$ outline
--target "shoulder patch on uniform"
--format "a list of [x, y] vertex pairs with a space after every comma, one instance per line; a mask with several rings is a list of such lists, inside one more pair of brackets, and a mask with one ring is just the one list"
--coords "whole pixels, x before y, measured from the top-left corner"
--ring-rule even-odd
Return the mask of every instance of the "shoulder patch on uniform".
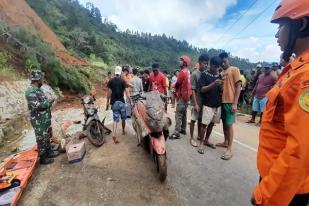
[[299, 104], [302, 109], [307, 112], [309, 112], [309, 91], [306, 91], [302, 93], [299, 99]]
[[302, 82], [301, 87], [302, 88], [309, 87], [309, 80], [306, 80]]

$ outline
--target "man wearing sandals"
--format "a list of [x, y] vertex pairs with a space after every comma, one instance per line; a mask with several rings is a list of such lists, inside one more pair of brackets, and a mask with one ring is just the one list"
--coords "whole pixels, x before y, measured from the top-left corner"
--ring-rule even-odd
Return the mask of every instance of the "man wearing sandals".
[[108, 94], [108, 96], [110, 100], [110, 105], [112, 105], [113, 117], [113, 140], [115, 144], [120, 143], [117, 139], [117, 129], [118, 123], [120, 122], [120, 118], [122, 121], [122, 128], [123, 136], [125, 133], [125, 123], [127, 115], [124, 97], [124, 93], [126, 93], [128, 99], [130, 98], [129, 95], [129, 91], [126, 89], [128, 86], [125, 81], [121, 78], [122, 69], [120, 66], [116, 66], [115, 71], [115, 77], [110, 80], [107, 85], [109, 89]]
[[170, 139], [180, 139], [180, 133], [184, 135], [186, 135], [187, 118], [187, 109], [191, 94], [190, 74], [189, 67], [191, 64], [191, 59], [187, 56], [183, 55], [180, 59], [180, 71], [178, 75], [177, 80], [175, 84], [176, 94], [177, 105], [176, 106], [175, 120], [176, 122], [174, 135], [170, 136]]
[[[221, 113], [221, 91], [222, 81], [218, 71], [221, 64], [221, 58], [216, 56], [211, 58], [210, 63], [210, 71], [203, 71], [200, 78], [199, 83], [200, 89], [201, 95], [200, 93], [202, 105], [202, 123], [200, 135], [201, 139], [198, 151], [200, 154], [204, 154], [205, 145], [215, 149], [215, 146], [209, 142], [209, 138], [211, 134], [213, 127], [215, 123], [220, 123]], [[206, 131], [206, 137], [204, 136]]]
[[200, 131], [201, 132], [202, 111], [201, 103], [200, 90], [198, 83], [202, 72], [207, 69], [209, 60], [209, 58], [208, 54], [203, 54], [198, 58], [199, 64], [198, 69], [195, 69], [192, 74], [190, 78], [191, 87], [192, 91], [192, 108], [191, 113], [190, 134], [190, 143], [193, 147], [197, 147], [197, 143], [195, 137], [194, 139], [194, 134], [195, 122], [198, 121], [198, 139], [202, 138]]
[[272, 71], [270, 66], [264, 66], [264, 73], [260, 75], [258, 80], [252, 92], [252, 96], [254, 97], [252, 107], [252, 118], [246, 123], [255, 123], [256, 116], [260, 111], [260, 119], [258, 125], [260, 125], [262, 119], [263, 113], [266, 107], [267, 99], [266, 95], [271, 88], [275, 85], [277, 78], [272, 75], [271, 74]]
[[241, 87], [240, 72], [238, 68], [231, 66], [229, 61], [229, 57], [227, 53], [224, 52], [219, 55], [222, 61], [222, 69], [223, 67], [222, 75], [223, 83], [222, 106], [222, 116], [224, 136], [225, 139], [223, 143], [216, 144], [218, 147], [222, 147], [227, 148], [226, 152], [221, 156], [221, 159], [228, 160], [232, 158], [232, 147], [234, 131], [233, 130], [233, 125], [235, 121], [238, 101], [240, 95]]

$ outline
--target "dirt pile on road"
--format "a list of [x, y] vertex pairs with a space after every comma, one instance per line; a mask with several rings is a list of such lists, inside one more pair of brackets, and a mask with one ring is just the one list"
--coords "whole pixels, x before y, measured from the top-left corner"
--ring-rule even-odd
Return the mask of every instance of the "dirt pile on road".
[[56, 56], [66, 65], [86, 66], [90, 64], [86, 61], [75, 57], [70, 55], [65, 48], [53, 31], [46, 25], [43, 21], [27, 3], [25, 0], [0, 0], [0, 21], [4, 22], [11, 26], [20, 26], [24, 27], [28, 29], [34, 33], [39, 35], [55, 49]]

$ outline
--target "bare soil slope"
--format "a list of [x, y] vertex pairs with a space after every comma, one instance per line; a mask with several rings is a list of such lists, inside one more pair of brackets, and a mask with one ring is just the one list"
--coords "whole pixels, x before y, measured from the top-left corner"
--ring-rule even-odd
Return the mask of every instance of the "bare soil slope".
[[0, 0], [0, 21], [5, 22], [12, 26], [20, 26], [28, 28], [31, 31], [39, 35], [55, 49], [56, 55], [64, 64], [69, 65], [89, 65], [86, 61], [75, 57], [68, 54], [68, 53], [63, 45], [55, 34], [43, 21], [27, 3], [25, 0]]

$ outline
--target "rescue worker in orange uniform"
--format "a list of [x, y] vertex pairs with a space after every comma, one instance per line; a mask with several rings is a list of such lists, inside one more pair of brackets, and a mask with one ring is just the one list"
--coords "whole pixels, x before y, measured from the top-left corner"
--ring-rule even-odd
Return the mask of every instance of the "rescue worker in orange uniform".
[[263, 116], [259, 139], [259, 145], [257, 157], [257, 165], [260, 175], [260, 181], [254, 190], [251, 200], [252, 205], [271, 206], [309, 206], [309, 0], [282, 0], [275, 12], [272, 19], [272, 23], [279, 23], [279, 28], [276, 37], [285, 58], [289, 59], [292, 54], [296, 54], [296, 59], [291, 63], [285, 67], [276, 84], [273, 89], [269, 91], [267, 95], [268, 101], [266, 110]]

